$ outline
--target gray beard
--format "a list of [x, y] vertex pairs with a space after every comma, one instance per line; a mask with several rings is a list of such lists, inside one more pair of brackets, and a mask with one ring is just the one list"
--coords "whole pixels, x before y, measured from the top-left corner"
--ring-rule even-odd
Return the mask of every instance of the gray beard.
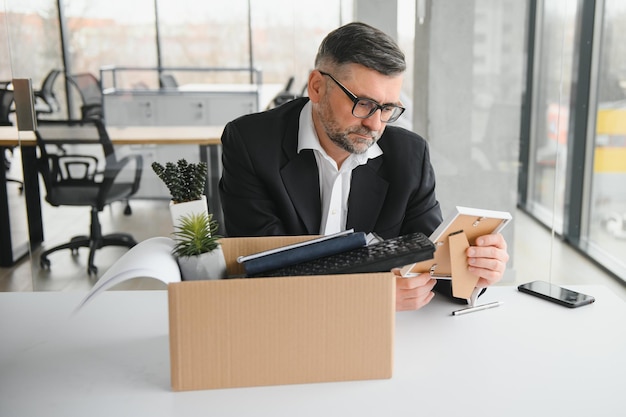
[[[333, 143], [342, 149], [352, 154], [364, 154], [380, 137], [380, 132], [373, 132], [362, 126], [354, 127], [343, 131], [339, 131], [334, 121], [330, 107], [327, 101], [323, 101], [320, 105], [319, 117], [323, 127], [327, 135]], [[356, 133], [364, 136], [368, 136], [373, 139], [363, 148], [357, 148], [348, 136], [352, 133]], [[359, 143], [365, 144], [365, 142], [359, 141]]]
[[[327, 134], [331, 141], [342, 149], [352, 154], [363, 154], [378, 140], [380, 136], [378, 133], [374, 133], [362, 127], [357, 129], [352, 129], [342, 132], [329, 132], [327, 128]], [[357, 147], [349, 137], [349, 133], [356, 133], [369, 136], [372, 140], [368, 141], [359, 140], [358, 143], [365, 145], [365, 147]]]

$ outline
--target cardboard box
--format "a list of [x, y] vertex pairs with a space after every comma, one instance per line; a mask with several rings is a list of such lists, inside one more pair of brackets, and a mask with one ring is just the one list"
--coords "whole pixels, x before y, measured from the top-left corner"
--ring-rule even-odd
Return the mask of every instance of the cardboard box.
[[[372, 273], [318, 276], [190, 281], [168, 284], [172, 389], [176, 391], [255, 386], [388, 378], [392, 377], [395, 309], [395, 279], [392, 273]], [[225, 238], [222, 243], [230, 275], [243, 274], [243, 269], [236, 261], [237, 256], [250, 254], [312, 238], [307, 237]]]

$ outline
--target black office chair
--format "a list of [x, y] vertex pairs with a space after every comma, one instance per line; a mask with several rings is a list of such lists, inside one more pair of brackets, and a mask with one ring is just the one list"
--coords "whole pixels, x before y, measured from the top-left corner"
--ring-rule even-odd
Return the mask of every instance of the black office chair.
[[270, 109], [276, 107], [293, 100], [299, 97], [299, 95], [292, 92], [291, 91], [295, 78], [296, 77], [291, 76], [288, 80], [283, 90], [278, 93], [272, 100], [266, 109]]
[[159, 76], [161, 87], [164, 88], [171, 88], [175, 89], [178, 88], [178, 83], [176, 79], [173, 75], [164, 73], [163, 73]]
[[71, 75], [69, 78], [70, 83], [76, 87], [80, 95], [82, 101], [81, 108], [81, 116], [83, 120], [96, 118], [97, 119], [102, 119], [103, 115], [101, 85], [97, 78], [91, 73], [82, 73]]
[[46, 76], [42, 82], [40, 89], [34, 92], [36, 98], [35, 109], [37, 116], [41, 114], [49, 114], [58, 112], [61, 108], [53, 89], [55, 82], [62, 71], [57, 69], [52, 69]]
[[[74, 85], [78, 91], [81, 98], [81, 120], [97, 119], [103, 119], [103, 107], [101, 85], [97, 78], [92, 73], [79, 73], [69, 77], [70, 84]], [[130, 203], [127, 199], [124, 214], [129, 215], [132, 213]]]
[[13, 107], [14, 95], [14, 91], [10, 89], [4, 88], [0, 88], [0, 126], [10, 126], [13, 124], [11, 120], [10, 116], [14, 111]]
[[[95, 251], [105, 246], [113, 245], [131, 247], [137, 243], [131, 235], [123, 233], [102, 235], [98, 214], [105, 206], [114, 202], [126, 200], [138, 190], [142, 172], [143, 161], [141, 155], [131, 155], [118, 160], [111, 142], [104, 126], [100, 120], [64, 121], [41, 121], [36, 131], [37, 143], [39, 149], [38, 168], [46, 188], [46, 201], [55, 206], [91, 206], [91, 225], [90, 236], [74, 236], [69, 242], [45, 251], [41, 255], [40, 266], [47, 269], [51, 266], [48, 257], [51, 253], [63, 249], [70, 249], [73, 255], [77, 255], [79, 247], [89, 247], [88, 270], [89, 275], [97, 274], [97, 268], [94, 264]], [[60, 151], [59, 144], [63, 145], [64, 151]]]
[[[0, 88], [0, 126], [10, 126], [13, 124], [10, 118], [10, 116], [14, 111], [12, 104], [14, 100], [14, 91], [6, 88], [10, 85], [10, 82], [2, 82], [0, 85], [4, 85], [4, 88]], [[4, 162], [4, 169], [8, 172], [11, 167], [11, 160], [7, 153], [9, 151], [12, 155], [13, 147], [3, 147], [2, 151]], [[5, 181], [19, 184], [19, 192], [22, 193], [24, 185], [22, 181], [17, 179], [7, 177]]]

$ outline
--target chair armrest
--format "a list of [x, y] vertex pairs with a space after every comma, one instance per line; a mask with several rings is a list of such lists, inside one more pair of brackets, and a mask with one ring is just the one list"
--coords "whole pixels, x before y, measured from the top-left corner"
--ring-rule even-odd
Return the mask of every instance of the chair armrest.
[[34, 102], [35, 109], [37, 113], [44, 113], [48, 114], [54, 112], [54, 108], [52, 106], [47, 100], [43, 94], [39, 91], [35, 91], [33, 94], [35, 98], [35, 104]]
[[143, 169], [143, 156], [139, 154], [135, 154], [131, 155], [128, 155], [122, 158], [119, 162], [122, 168], [123, 167], [129, 164], [133, 159], [136, 165], [135, 170], [135, 176], [133, 181], [132, 194], [136, 193], [139, 187]]
[[104, 181], [110, 182], [107, 186], [102, 188], [105, 196], [109, 188], [114, 184], [117, 177], [123, 172], [125, 172], [126, 167], [133, 162], [135, 163], [134, 176], [132, 183], [132, 189], [131, 194], [134, 194], [138, 190], [143, 170], [143, 157], [139, 154], [135, 154], [131, 155], [128, 155], [118, 160], [113, 164], [108, 164], [106, 169]]
[[56, 181], [87, 181], [91, 182], [95, 181], [95, 177], [98, 173], [97, 169], [98, 165], [98, 159], [92, 155], [72, 154], [64, 154], [60, 155], [55, 155], [54, 162], [53, 172], [56, 177]]

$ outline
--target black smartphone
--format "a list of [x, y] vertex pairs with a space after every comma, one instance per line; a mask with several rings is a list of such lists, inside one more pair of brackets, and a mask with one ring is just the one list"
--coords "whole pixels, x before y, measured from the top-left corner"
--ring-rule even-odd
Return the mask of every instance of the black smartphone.
[[567, 289], [561, 287], [541, 280], [518, 285], [518, 290], [525, 293], [530, 294], [567, 307], [574, 308], [593, 303], [596, 299], [592, 296]]

